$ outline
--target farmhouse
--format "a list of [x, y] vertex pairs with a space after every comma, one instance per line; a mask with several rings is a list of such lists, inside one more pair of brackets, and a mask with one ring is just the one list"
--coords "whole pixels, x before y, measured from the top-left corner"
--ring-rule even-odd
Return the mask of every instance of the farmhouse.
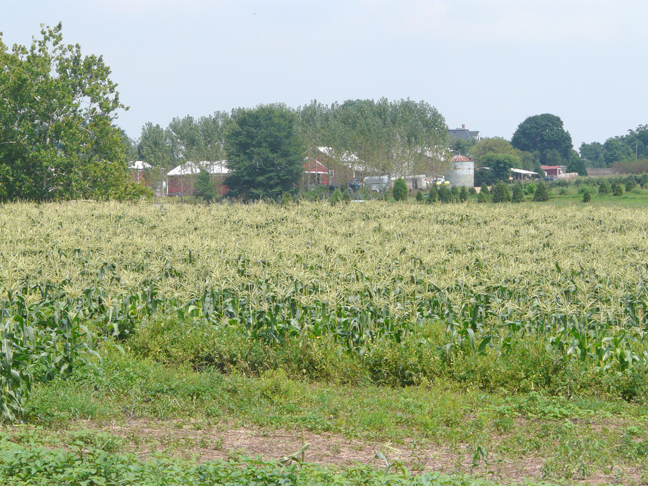
[[195, 177], [203, 170], [208, 171], [211, 175], [211, 179], [216, 182], [216, 187], [219, 195], [226, 195], [229, 189], [223, 184], [225, 176], [230, 172], [226, 165], [226, 160], [214, 162], [209, 161], [193, 162], [189, 161], [175, 168], [167, 173], [167, 196], [174, 196], [179, 195], [184, 196], [193, 194]]
[[465, 124], [462, 124], [462, 128], [452, 129], [448, 130], [448, 135], [451, 137], [463, 140], [473, 140], [478, 143], [481, 139], [480, 131], [471, 131], [466, 128]]
[[329, 181], [329, 170], [318, 160], [314, 160], [309, 157], [303, 165], [304, 173], [304, 178], [306, 187], [309, 188], [312, 186], [323, 185], [328, 185]]
[[151, 165], [143, 161], [134, 161], [129, 165], [128, 169], [131, 175], [133, 181], [139, 184], [144, 184], [148, 186], [145, 175], [145, 171], [151, 168]]

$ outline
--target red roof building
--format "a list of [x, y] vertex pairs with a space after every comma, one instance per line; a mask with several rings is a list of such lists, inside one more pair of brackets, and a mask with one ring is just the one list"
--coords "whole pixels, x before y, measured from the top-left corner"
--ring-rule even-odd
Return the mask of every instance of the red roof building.
[[563, 174], [562, 168], [559, 166], [541, 166], [543, 171], [545, 172], [546, 176], [551, 177], [557, 177]]

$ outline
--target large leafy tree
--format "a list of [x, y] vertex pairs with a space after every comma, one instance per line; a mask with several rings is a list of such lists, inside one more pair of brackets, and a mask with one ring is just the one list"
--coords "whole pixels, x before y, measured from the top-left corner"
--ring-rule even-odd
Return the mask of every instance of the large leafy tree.
[[483, 166], [490, 168], [495, 180], [504, 181], [508, 180], [510, 176], [510, 169], [514, 167], [519, 167], [520, 162], [518, 156], [507, 154], [502, 154], [490, 153], [483, 156], [482, 159]]
[[303, 171], [304, 150], [302, 140], [296, 129], [297, 115], [284, 105], [274, 104], [272, 105], [261, 105], [253, 109], [239, 109], [234, 112], [232, 125], [225, 135], [225, 146], [228, 158], [227, 163], [230, 173], [226, 181], [231, 195], [245, 200], [267, 198], [277, 199], [285, 192], [294, 192]]
[[0, 40], [0, 193], [3, 198], [41, 200], [77, 198], [102, 198], [132, 196], [147, 190], [129, 181], [122, 132], [112, 124], [117, 111], [126, 108], [120, 101], [117, 86], [109, 77], [111, 71], [100, 56], [83, 56], [79, 45], [64, 45], [60, 24], [53, 28], [44, 27], [41, 31], [42, 38], [33, 41], [31, 47], [15, 45], [10, 52]]
[[527, 152], [535, 152], [539, 154], [540, 160], [544, 163], [548, 153], [555, 149], [565, 161], [568, 159], [570, 151], [572, 148], [572, 140], [570, 135], [564, 128], [562, 120], [558, 116], [550, 114], [542, 114], [529, 117], [519, 125], [512, 138], [511, 143], [514, 148]]

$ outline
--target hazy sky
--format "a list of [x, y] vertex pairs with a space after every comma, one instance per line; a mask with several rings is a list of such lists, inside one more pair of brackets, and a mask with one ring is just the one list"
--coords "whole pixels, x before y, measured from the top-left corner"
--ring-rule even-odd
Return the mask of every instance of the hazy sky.
[[81, 45], [84, 54], [101, 54], [113, 71], [112, 80], [118, 83], [121, 99], [131, 110], [121, 113], [118, 122], [133, 139], [140, 135], [142, 125], [148, 121], [166, 126], [173, 117], [189, 115], [199, 117], [216, 111], [281, 101], [295, 108], [316, 99], [325, 104], [349, 99], [376, 98], [425, 100], [439, 109], [451, 129], [464, 125], [485, 135], [510, 138], [518, 125], [528, 116], [545, 113], [561, 116], [577, 147], [583, 142], [602, 141], [648, 122], [648, 63], [648, 1], [644, 0], [290, 0], [94, 0], [72, 1], [50, 0], [0, 0], [0, 30], [5, 44], [30, 44], [32, 36], [38, 36], [41, 23], [53, 26], [62, 21], [64, 41]]

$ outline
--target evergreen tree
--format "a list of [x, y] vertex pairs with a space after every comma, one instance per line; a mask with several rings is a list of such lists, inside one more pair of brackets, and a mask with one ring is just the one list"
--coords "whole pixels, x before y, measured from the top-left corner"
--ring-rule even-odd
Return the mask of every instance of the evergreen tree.
[[347, 191], [349, 190], [345, 190], [342, 194], [342, 202], [346, 203], [344, 204], [349, 204], [351, 201], [351, 197], [349, 192]]
[[408, 196], [408, 188], [404, 178], [400, 178], [395, 181], [393, 189], [393, 196], [395, 201], [406, 201]]
[[468, 192], [466, 188], [467, 187], [461, 187], [460, 191], [459, 192], [459, 201], [462, 202], [466, 202], [468, 198]]
[[342, 194], [339, 188], [336, 188], [329, 198], [329, 200], [330, 204], [334, 206], [342, 200]]
[[524, 189], [520, 181], [514, 186], [513, 191], [512, 198], [512, 202], [516, 203], [520, 203], [524, 201]]
[[490, 191], [489, 191], [488, 187], [484, 181], [481, 186], [481, 193], [483, 193], [487, 196], [490, 195]]
[[458, 202], [459, 196], [459, 191], [458, 187], [454, 186], [450, 189], [451, 195], [451, 200], [453, 203]]
[[610, 193], [611, 189], [609, 183], [605, 180], [603, 180], [600, 184], [598, 190], [598, 194], [601, 195], [606, 195]]
[[200, 198], [207, 203], [209, 203], [214, 199], [216, 195], [216, 190], [213, 184], [211, 178], [211, 174], [207, 170], [201, 169], [199, 173], [195, 177], [193, 194], [196, 198]]
[[434, 185], [430, 188], [426, 202], [427, 204], [436, 203], [438, 200], [438, 191], [436, 185]]
[[492, 192], [492, 199], [494, 203], [507, 202], [511, 201], [511, 195], [509, 190], [505, 183], [500, 180], [496, 185]]
[[589, 190], [585, 190], [583, 194], [583, 197], [582, 202], [587, 203], [589, 203], [591, 200], [591, 196]]
[[438, 192], [439, 201], [442, 203], [448, 203], [452, 202], [452, 194], [450, 190], [446, 185], [441, 185]]
[[421, 191], [418, 191], [415, 198], [418, 203], [422, 202], [423, 200], [423, 195]]
[[648, 185], [648, 173], [643, 173], [640, 179], [640, 183], [642, 188], [646, 188]]
[[544, 182], [540, 181], [537, 186], [536, 191], [534, 195], [533, 201], [538, 202], [548, 201], [549, 199], [549, 195], [548, 190]]
[[623, 187], [621, 183], [615, 183], [614, 187], [613, 188], [613, 195], [616, 196], [622, 196], [623, 194]]
[[634, 178], [634, 176], [629, 176], [626, 182], [625, 187], [626, 192], [632, 192], [636, 187], [636, 182]]
[[478, 195], [477, 200], [478, 203], [485, 203], [488, 201], [488, 197], [484, 192], [480, 192]]

